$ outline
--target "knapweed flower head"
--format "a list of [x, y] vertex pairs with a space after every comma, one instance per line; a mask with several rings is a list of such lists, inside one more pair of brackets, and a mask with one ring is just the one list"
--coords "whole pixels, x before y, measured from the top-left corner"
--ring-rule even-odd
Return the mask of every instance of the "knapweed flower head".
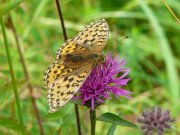
[[165, 129], [169, 129], [171, 126], [172, 122], [173, 122], [176, 120], [170, 117], [170, 111], [168, 110], [163, 111], [161, 108], [157, 107], [153, 107], [150, 111], [143, 111], [142, 116], [143, 117], [140, 117], [136, 120], [141, 124], [141, 128], [144, 134], [145, 135], [152, 135], [154, 133], [158, 133], [158, 135], [163, 135], [165, 130]]
[[109, 53], [106, 57], [105, 61], [104, 63], [99, 65], [95, 68], [94, 68], [89, 76], [83, 85], [80, 89], [79, 93], [80, 93], [79, 97], [82, 101], [82, 104], [85, 105], [89, 107], [93, 110], [98, 106], [102, 104], [103, 104], [106, 99], [110, 99], [110, 95], [112, 94], [116, 96], [116, 97], [123, 96], [129, 98], [129, 94], [132, 93], [120, 87], [128, 84], [126, 83], [130, 80], [126, 78], [125, 78], [129, 71], [129, 69], [128, 68], [124, 68], [124, 66], [126, 62], [124, 59], [119, 59], [119, 56], [112, 58], [114, 57], [110, 54]]

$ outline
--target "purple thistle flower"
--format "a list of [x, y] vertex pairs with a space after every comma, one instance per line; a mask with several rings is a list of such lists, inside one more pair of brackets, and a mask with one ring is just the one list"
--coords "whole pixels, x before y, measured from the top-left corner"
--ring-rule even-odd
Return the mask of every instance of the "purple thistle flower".
[[159, 133], [157, 134], [159, 135], [163, 135], [165, 130], [165, 129], [169, 129], [171, 127], [171, 123], [175, 121], [175, 119], [170, 117], [170, 111], [168, 110], [163, 111], [161, 108], [157, 107], [153, 107], [150, 111], [143, 111], [142, 116], [143, 117], [138, 117], [137, 120], [141, 125], [142, 123], [141, 127], [142, 131], [143, 131], [144, 135], [151, 135], [155, 132]]
[[120, 59], [119, 61], [119, 56], [113, 58], [111, 54], [108, 54], [104, 63], [99, 65], [95, 68], [94, 68], [89, 76], [81, 88], [80, 87], [79, 96], [76, 97], [79, 98], [82, 100], [82, 104], [92, 108], [91, 109], [93, 110], [98, 106], [104, 103], [105, 100], [110, 98], [110, 94], [112, 94], [116, 96], [116, 97], [123, 96], [129, 98], [129, 94], [131, 94], [132, 93], [120, 87], [128, 84], [126, 83], [131, 79], [125, 79], [125, 78], [129, 71], [129, 70], [130, 69], [122, 67], [126, 64], [126, 61], [124, 59]]

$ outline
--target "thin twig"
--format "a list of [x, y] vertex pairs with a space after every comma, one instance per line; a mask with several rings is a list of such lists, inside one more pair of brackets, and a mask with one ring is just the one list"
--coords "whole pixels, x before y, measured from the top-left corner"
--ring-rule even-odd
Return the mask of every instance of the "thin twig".
[[23, 122], [22, 115], [22, 111], [21, 109], [19, 97], [17, 89], [16, 81], [14, 73], [14, 71], [11, 59], [9, 48], [7, 40], [7, 37], [4, 24], [3, 19], [3, 17], [0, 17], [0, 21], [2, 30], [2, 33], [4, 38], [4, 42], [6, 50], [7, 57], [9, 65], [10, 72], [12, 80], [12, 82], [14, 93], [16, 103], [19, 119], [20, 123], [21, 131], [23, 135], [26, 135], [25, 127]]
[[[16, 44], [20, 58], [20, 60], [22, 64], [23, 69], [25, 76], [26, 80], [29, 81], [29, 74], [27, 70], [27, 68], [23, 54], [21, 49], [20, 46], [18, 35], [16, 31], [15, 27], [11, 18], [10, 16], [8, 19], [8, 20], [10, 27], [12, 30], [15, 38]], [[35, 98], [33, 96], [33, 88], [30, 82], [28, 82], [28, 87], [31, 100], [34, 112], [36, 117], [40, 132], [40, 135], [44, 135], [44, 133], [42, 125], [41, 120], [38, 109], [35, 102]]]
[[179, 24], [180, 24], [180, 20], [178, 18], [174, 13], [166, 2], [165, 0], [162, 0], [165, 5], [170, 12], [172, 14]]
[[[60, 20], [63, 32], [64, 40], [65, 42], [67, 40], [67, 36], [66, 31], [64, 24], [63, 16], [61, 10], [60, 4], [59, 0], [54, 0], [56, 1], [56, 5], [57, 7]], [[77, 123], [78, 133], [78, 135], [81, 135], [81, 131], [80, 120], [79, 116], [78, 105], [75, 104], [76, 119]]]

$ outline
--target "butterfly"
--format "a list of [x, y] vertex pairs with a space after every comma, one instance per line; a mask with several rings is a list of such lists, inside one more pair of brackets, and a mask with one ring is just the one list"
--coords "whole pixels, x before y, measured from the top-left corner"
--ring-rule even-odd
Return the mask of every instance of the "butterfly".
[[56, 58], [55, 62], [51, 65], [50, 66], [45, 73], [43, 79], [48, 90], [47, 100], [49, 105], [49, 112], [54, 112], [67, 103], [77, 92], [83, 84], [91, 72], [94, 67], [99, 63], [103, 61], [104, 55], [103, 57], [102, 51], [106, 45], [109, 33], [109, 28], [107, 23], [105, 19], [101, 19], [88, 25], [80, 32], [74, 37], [66, 41], [58, 50], [56, 54]]

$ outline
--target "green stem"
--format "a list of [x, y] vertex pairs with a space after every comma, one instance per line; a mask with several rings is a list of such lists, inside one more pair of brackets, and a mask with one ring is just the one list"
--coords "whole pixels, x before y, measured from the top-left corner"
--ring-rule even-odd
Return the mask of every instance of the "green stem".
[[96, 111], [95, 110], [91, 110], [91, 108], [89, 112], [90, 114], [91, 128], [91, 135], [95, 135], [96, 119]]
[[19, 98], [17, 90], [16, 82], [14, 74], [13, 66], [12, 63], [9, 49], [8, 45], [7, 38], [5, 30], [5, 27], [3, 21], [3, 17], [0, 17], [0, 21], [2, 30], [2, 35], [3, 33], [5, 47], [7, 55], [8, 63], [9, 63], [10, 73], [11, 75], [13, 88], [16, 102], [17, 109], [20, 123], [21, 129], [21, 131], [23, 135], [27, 135], [26, 134], [23, 122], [22, 116], [22, 112], [21, 110]]

